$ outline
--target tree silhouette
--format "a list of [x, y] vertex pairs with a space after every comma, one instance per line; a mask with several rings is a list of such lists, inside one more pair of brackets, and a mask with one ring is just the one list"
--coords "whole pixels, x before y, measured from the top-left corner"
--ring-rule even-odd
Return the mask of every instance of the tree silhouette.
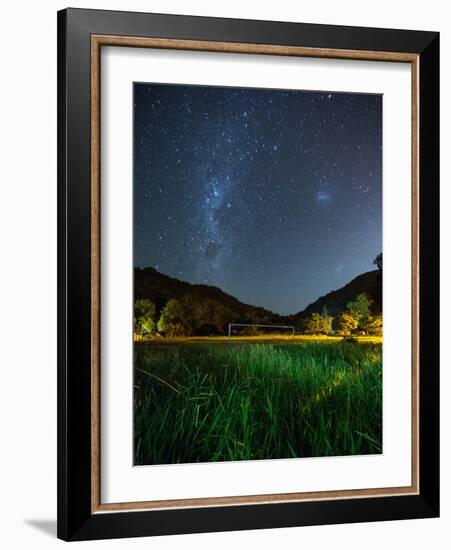
[[382, 253], [379, 253], [376, 257], [373, 262], [374, 265], [376, 265], [378, 270], [381, 271], [382, 271], [383, 260], [383, 256]]

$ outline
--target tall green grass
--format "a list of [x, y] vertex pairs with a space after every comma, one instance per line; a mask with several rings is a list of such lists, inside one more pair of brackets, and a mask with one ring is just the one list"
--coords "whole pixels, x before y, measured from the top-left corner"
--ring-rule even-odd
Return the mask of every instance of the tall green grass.
[[166, 347], [135, 346], [134, 435], [135, 465], [235, 460], [348, 455], [381, 453], [382, 449], [382, 361], [380, 345], [343, 343], [310, 343], [301, 345], [281, 346], [250, 344], [228, 346], [223, 345]]

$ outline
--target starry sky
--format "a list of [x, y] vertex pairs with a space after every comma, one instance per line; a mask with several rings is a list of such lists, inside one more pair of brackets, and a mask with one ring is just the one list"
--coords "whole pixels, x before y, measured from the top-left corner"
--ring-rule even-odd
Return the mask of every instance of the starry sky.
[[374, 269], [373, 260], [382, 250], [382, 95], [347, 93], [174, 85], [134, 83], [134, 264], [138, 267], [152, 266], [162, 273], [193, 283], [215, 285], [246, 303], [264, 307], [280, 314], [296, 313], [329, 291], [339, 288], [361, 273]]

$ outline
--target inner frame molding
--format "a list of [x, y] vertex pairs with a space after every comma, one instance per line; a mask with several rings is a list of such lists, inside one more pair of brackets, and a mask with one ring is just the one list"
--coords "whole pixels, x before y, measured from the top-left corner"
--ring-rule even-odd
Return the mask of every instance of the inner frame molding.
[[[381, 497], [420, 494], [419, 463], [419, 78], [419, 55], [408, 53], [298, 47], [277, 45], [136, 37], [92, 34], [91, 39], [91, 72], [90, 113], [91, 135], [90, 145], [91, 157], [90, 175], [91, 203], [90, 209], [91, 277], [91, 493], [91, 513], [102, 513], [138, 510], [156, 510], [293, 502], [301, 502], [350, 498]], [[345, 490], [202, 498], [134, 502], [102, 503], [100, 496], [100, 399], [100, 286], [101, 282], [100, 249], [100, 220], [101, 186], [100, 161], [101, 157], [100, 114], [101, 46], [108, 46], [251, 54], [337, 59], [346, 59], [409, 63], [411, 67], [411, 97], [412, 101], [411, 116], [411, 204], [412, 212], [411, 233], [412, 237], [411, 264], [412, 287], [411, 292], [412, 317], [411, 412], [411, 451], [412, 477], [410, 486]]]

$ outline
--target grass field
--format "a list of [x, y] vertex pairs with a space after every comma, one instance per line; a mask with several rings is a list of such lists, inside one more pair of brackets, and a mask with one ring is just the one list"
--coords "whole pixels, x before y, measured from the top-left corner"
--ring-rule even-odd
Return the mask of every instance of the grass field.
[[234, 345], [222, 345], [194, 341], [189, 345], [183, 339], [171, 343], [135, 345], [134, 435], [135, 465], [214, 461], [370, 454], [382, 452], [382, 345], [376, 341], [349, 343], [331, 339], [275, 343], [269, 342], [251, 343], [244, 341]]

